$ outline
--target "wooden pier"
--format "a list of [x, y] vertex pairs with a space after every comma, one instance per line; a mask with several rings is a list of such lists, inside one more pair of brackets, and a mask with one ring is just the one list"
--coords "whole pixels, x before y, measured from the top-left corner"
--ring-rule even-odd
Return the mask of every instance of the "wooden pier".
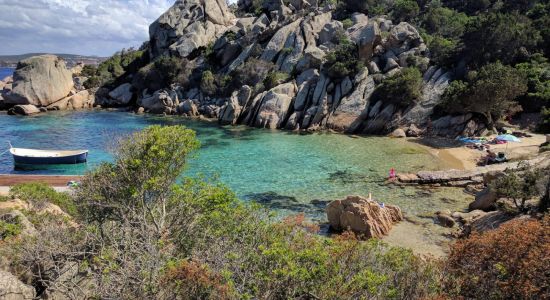
[[65, 187], [69, 181], [80, 181], [82, 176], [78, 175], [30, 175], [8, 174], [0, 174], [0, 186], [11, 186], [22, 183], [39, 182], [47, 184], [53, 187]]

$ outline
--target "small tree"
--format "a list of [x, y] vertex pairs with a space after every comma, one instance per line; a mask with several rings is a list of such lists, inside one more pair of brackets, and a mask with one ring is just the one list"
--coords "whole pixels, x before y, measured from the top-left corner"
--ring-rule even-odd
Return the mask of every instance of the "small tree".
[[486, 65], [477, 72], [470, 72], [467, 82], [454, 82], [449, 89], [444, 92], [443, 99], [445, 110], [450, 113], [467, 113], [472, 112], [481, 114], [485, 116], [489, 126], [493, 126], [493, 120], [502, 117], [504, 113], [514, 107], [517, 103], [515, 99], [527, 91], [526, 79], [514, 68], [497, 62], [492, 64]]
[[541, 194], [538, 189], [538, 183], [542, 173], [539, 169], [530, 168], [527, 164], [521, 171], [515, 170], [507, 170], [506, 174], [495, 181], [493, 187], [499, 197], [503, 197], [511, 199], [516, 207], [521, 213], [526, 211], [525, 202]]

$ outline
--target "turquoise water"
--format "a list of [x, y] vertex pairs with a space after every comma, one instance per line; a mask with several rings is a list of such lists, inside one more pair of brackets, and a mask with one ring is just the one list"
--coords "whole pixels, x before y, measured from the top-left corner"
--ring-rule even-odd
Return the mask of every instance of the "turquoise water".
[[[90, 149], [89, 162], [85, 165], [53, 167], [47, 170], [25, 171], [14, 171], [11, 156], [7, 153], [0, 156], [0, 173], [81, 174], [103, 161], [113, 159], [107, 150], [114, 139], [153, 124], [183, 124], [197, 131], [202, 147], [190, 164], [187, 175], [203, 174], [208, 177], [216, 177], [234, 190], [241, 199], [255, 199], [275, 209], [321, 213], [327, 201], [351, 194], [367, 195], [370, 191], [373, 196], [386, 202], [404, 206], [414, 213], [422, 213], [436, 205], [441, 209], [440, 201], [443, 196], [433, 193], [429, 196], [420, 194], [414, 189], [390, 187], [382, 184], [390, 168], [394, 167], [399, 172], [414, 171], [422, 169], [436, 169], [441, 166], [437, 159], [420, 146], [406, 141], [381, 137], [357, 137], [327, 133], [305, 134], [257, 129], [242, 126], [234, 127], [229, 126], [221, 127], [214, 123], [184, 119], [180, 117], [165, 117], [138, 115], [123, 112], [88, 111], [84, 112], [51, 112], [31, 117], [0, 115], [0, 143], [10, 140], [15, 147], [62, 149]], [[7, 150], [7, 144], [0, 146], [0, 152]], [[421, 203], [414, 199], [423, 198]]]
[[15, 69], [13, 68], [0, 68], [0, 80], [3, 80], [5, 77], [10, 76], [12, 75]]

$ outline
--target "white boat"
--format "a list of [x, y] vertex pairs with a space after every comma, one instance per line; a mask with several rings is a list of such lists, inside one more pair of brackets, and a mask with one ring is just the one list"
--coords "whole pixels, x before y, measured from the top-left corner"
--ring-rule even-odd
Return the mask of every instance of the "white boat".
[[10, 152], [14, 159], [15, 165], [34, 165], [57, 164], [74, 164], [83, 163], [87, 161], [88, 150], [45, 150], [37, 149], [17, 148], [13, 147], [10, 142]]

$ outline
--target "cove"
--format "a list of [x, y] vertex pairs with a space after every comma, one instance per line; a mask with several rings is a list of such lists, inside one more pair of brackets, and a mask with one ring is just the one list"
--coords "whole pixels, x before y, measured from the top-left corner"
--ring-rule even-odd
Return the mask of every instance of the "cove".
[[[0, 115], [0, 140], [3, 144], [0, 153], [7, 149], [7, 140], [17, 147], [63, 149], [90, 149], [89, 163], [85, 165], [52, 168], [38, 171], [14, 171], [11, 155], [5, 153], [0, 158], [0, 173], [82, 174], [102, 162], [113, 159], [108, 150], [114, 139], [153, 124], [181, 124], [196, 131], [202, 147], [190, 161], [185, 175], [199, 175], [216, 179], [227, 185], [243, 200], [255, 200], [277, 210], [292, 212], [304, 212], [314, 217], [323, 218], [323, 209], [328, 201], [352, 194], [367, 195], [371, 192], [375, 198], [388, 203], [400, 205], [408, 214], [419, 214], [447, 207], [456, 207], [456, 203], [441, 201], [449, 198], [448, 192], [442, 196], [439, 192], [419, 193], [417, 189], [392, 187], [382, 184], [390, 168], [394, 167], [399, 172], [405, 172], [441, 168], [443, 163], [419, 145], [403, 140], [380, 137], [361, 137], [327, 133], [301, 134], [290, 132], [250, 128], [243, 126], [219, 126], [215, 123], [168, 116], [163, 117], [122, 112], [95, 111], [51, 112], [31, 117]], [[454, 198], [461, 197], [459, 192], [453, 192]]]

